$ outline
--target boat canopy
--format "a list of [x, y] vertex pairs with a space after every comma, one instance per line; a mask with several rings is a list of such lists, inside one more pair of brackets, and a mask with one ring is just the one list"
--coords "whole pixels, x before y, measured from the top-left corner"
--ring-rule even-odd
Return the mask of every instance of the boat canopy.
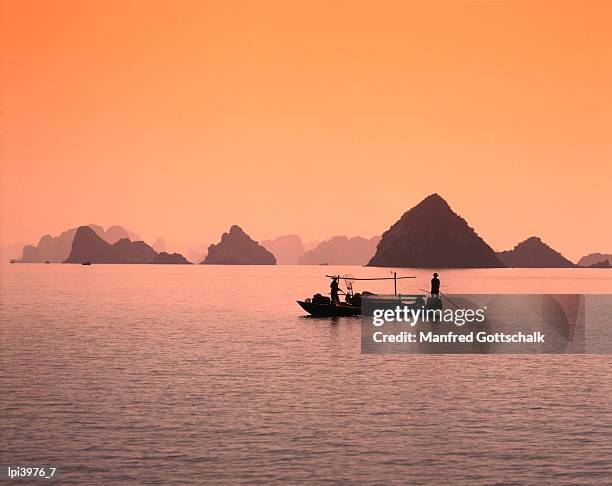
[[416, 278], [416, 276], [401, 276], [387, 277], [365, 278], [358, 278], [350, 276], [332, 275], [326, 275], [326, 277], [331, 278], [338, 278], [351, 280], [364, 281], [387, 280], [392, 280], [407, 279]]
[[326, 277], [331, 278], [341, 278], [346, 281], [348, 287], [352, 293], [352, 281], [371, 281], [394, 280], [394, 294], [397, 295], [397, 279], [409, 279], [416, 278], [416, 276], [397, 276], [397, 272], [392, 272], [393, 276], [391, 277], [376, 277], [362, 278], [358, 278], [348, 275], [343, 276], [337, 275], [326, 275]]

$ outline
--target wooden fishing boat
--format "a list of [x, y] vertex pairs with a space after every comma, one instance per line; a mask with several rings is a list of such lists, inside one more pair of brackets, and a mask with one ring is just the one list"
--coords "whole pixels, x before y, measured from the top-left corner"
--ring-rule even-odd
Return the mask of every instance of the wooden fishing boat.
[[316, 317], [349, 317], [361, 315], [361, 306], [355, 306], [344, 303], [336, 304], [314, 303], [308, 300], [304, 301], [296, 301], [309, 315]]
[[[343, 279], [347, 290], [341, 292], [345, 295], [345, 302], [339, 302], [333, 303], [329, 297], [324, 296], [317, 294], [312, 298], [297, 301], [301, 308], [313, 317], [347, 317], [360, 316], [362, 311], [361, 304], [361, 294], [353, 292], [353, 281], [394, 280], [394, 294], [399, 298], [398, 302], [402, 302], [402, 296], [397, 295], [397, 279], [414, 278], [416, 277], [399, 277], [393, 271], [393, 277], [373, 278], [356, 278], [348, 275], [344, 276], [334, 275], [326, 275], [326, 277], [333, 279]], [[368, 299], [375, 295], [365, 291], [362, 295], [368, 295]]]

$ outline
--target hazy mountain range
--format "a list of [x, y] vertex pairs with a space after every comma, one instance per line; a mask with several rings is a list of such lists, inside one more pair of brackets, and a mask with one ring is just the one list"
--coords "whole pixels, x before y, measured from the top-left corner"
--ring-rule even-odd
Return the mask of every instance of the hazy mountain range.
[[0, 257], [1, 261], [14, 260], [18, 260], [22, 258], [23, 249], [26, 245], [25, 243], [21, 242], [2, 246], [0, 246]]
[[330, 239], [322, 242], [313, 249], [304, 253], [298, 258], [298, 263], [302, 265], [315, 265], [319, 264], [342, 265], [365, 265], [375, 253], [377, 244], [380, 240], [379, 235], [368, 239], [360, 237], [335, 236]]
[[305, 249], [301, 239], [298, 235], [285, 235], [275, 238], [262, 241], [260, 244], [274, 255], [278, 264], [288, 265], [297, 264], [299, 258], [304, 254]]
[[[77, 228], [73, 228], [63, 232], [58, 236], [54, 237], [47, 234], [42, 236], [36, 246], [32, 245], [27, 245], [23, 247], [21, 262], [28, 263], [43, 262], [48, 261], [52, 263], [64, 262], [68, 257], [72, 248], [73, 241], [77, 232]], [[140, 236], [135, 233], [117, 225], [114, 225], [105, 230], [102, 226], [92, 224], [88, 226], [101, 238], [109, 244], [113, 244], [123, 238], [127, 238], [134, 241], [140, 240]]]
[[583, 257], [578, 261], [578, 265], [584, 267], [597, 267], [606, 268], [606, 261], [608, 266], [612, 266], [612, 254], [596, 253], [592, 253]]
[[380, 237], [376, 237], [368, 239], [360, 237], [335, 236], [322, 242], [315, 242], [303, 243], [299, 235], [284, 235], [276, 238], [262, 241], [261, 245], [274, 254], [278, 264], [290, 264], [313, 265], [323, 264], [338, 265], [363, 265], [368, 262], [374, 253]]
[[[68, 262], [81, 263], [85, 261], [115, 263], [173, 263], [240, 264], [364, 265], [388, 267], [445, 268], [525, 267], [570, 268], [576, 265], [537, 237], [533, 236], [518, 244], [511, 250], [496, 253], [439, 194], [432, 194], [404, 214], [380, 237], [365, 238], [338, 235], [321, 242], [303, 242], [298, 235], [284, 235], [258, 243], [238, 226], [233, 224], [228, 233], [222, 235], [218, 244], [210, 245], [207, 252], [200, 243], [183, 244], [187, 258], [180, 253], [165, 252], [168, 246], [163, 237], [157, 237], [152, 247], [140, 240], [138, 235], [118, 225], [114, 225], [105, 230], [101, 225], [91, 225], [70, 229], [57, 236], [43, 235], [37, 245], [25, 245], [19, 253], [17, 245], [2, 248], [2, 258], [12, 258], [21, 252], [21, 262]], [[608, 268], [612, 263], [612, 254], [592, 253], [580, 259], [578, 266]], [[75, 237], [80, 230], [79, 241]]]

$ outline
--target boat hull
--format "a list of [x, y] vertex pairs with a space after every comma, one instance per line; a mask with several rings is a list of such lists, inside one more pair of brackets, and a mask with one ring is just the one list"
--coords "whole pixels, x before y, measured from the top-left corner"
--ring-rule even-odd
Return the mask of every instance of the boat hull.
[[344, 304], [340, 304], [336, 305], [332, 304], [319, 304], [303, 301], [297, 301], [298, 304], [307, 312], [311, 315], [317, 317], [346, 317], [359, 316], [361, 313], [361, 307]]

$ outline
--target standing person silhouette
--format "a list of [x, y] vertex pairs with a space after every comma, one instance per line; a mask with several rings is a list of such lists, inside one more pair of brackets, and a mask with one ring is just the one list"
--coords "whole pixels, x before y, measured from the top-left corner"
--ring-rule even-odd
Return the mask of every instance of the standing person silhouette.
[[330, 285], [331, 293], [331, 298], [332, 304], [338, 304], [340, 301], [338, 293], [339, 289], [339, 277], [333, 277]]
[[440, 288], [440, 281], [438, 278], [438, 273], [433, 273], [433, 277], [431, 280], [431, 297], [434, 298], [438, 299], [439, 298]]

